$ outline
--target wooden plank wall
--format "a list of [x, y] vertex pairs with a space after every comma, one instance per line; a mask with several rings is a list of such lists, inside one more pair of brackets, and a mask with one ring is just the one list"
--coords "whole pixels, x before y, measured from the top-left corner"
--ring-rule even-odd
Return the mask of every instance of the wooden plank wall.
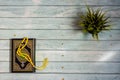
[[[0, 80], [120, 80], [120, 0], [0, 0]], [[42, 60], [46, 57], [48, 57], [49, 61], [49, 65], [48, 66], [45, 70], [41, 71], [36, 71], [36, 73], [27, 73], [19, 74], [11, 73], [10, 70], [10, 39], [13, 38], [20, 38], [25, 36], [31, 38], [35, 38], [37, 39], [36, 44], [36, 65], [40, 65]], [[107, 16], [111, 16], [112, 26], [112, 30], [106, 32], [100, 33], [100, 40], [96, 41], [92, 39], [91, 35], [86, 36], [81, 32], [79, 27], [75, 26], [75, 22], [77, 19], [79, 13], [82, 13], [86, 11], [85, 6], [86, 2], [90, 7], [92, 7], [95, 9], [99, 7], [100, 7], [106, 12], [107, 10]]]

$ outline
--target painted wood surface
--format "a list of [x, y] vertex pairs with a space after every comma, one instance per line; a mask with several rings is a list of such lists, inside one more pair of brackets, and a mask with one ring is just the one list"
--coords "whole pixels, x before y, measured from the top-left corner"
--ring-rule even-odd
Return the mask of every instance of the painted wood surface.
[[0, 2], [0, 5], [24, 5], [22, 6], [27, 5], [62, 5], [60, 6], [65, 5], [74, 5], [72, 6], [81, 5], [86, 5], [86, 3], [89, 5], [120, 5], [120, 1], [118, 0], [61, 0], [63, 1], [59, 0], [48, 0], [50, 1], [46, 0], [14, 0], [14, 3], [13, 0], [0, 0], [1, 4]]
[[[62, 29], [69, 30], [73, 30], [80, 29], [80, 27], [75, 25], [77, 24], [75, 22], [79, 19], [75, 18], [39, 18], [35, 17], [37, 18], [0, 18], [0, 25], [1, 23], [0, 28], [2, 30], [64, 30]], [[111, 29], [117, 29], [119, 30], [120, 29], [119, 22], [120, 24], [120, 19], [118, 18], [111, 18], [111, 25], [112, 25]]]
[[12, 73], [14, 74], [4, 73], [2, 74], [0, 74], [1, 77], [0, 78], [2, 80], [17, 80], [15, 79], [19, 80], [23, 79], [21, 80], [49, 80], [47, 79], [52, 80], [120, 80], [120, 78], [119, 74], [109, 74], [111, 75], [105, 74], [39, 74], [35, 73], [29, 74], [24, 73], [22, 74], [16, 74]]
[[[86, 6], [21, 6], [23, 7], [19, 6], [1, 6], [0, 9], [0, 17], [38, 17], [36, 18], [41, 17], [79, 17], [79, 15], [81, 15], [85, 13], [87, 9], [86, 10]], [[118, 6], [89, 6], [95, 10], [99, 8], [101, 8], [103, 12], [107, 12], [106, 15], [106, 16], [115, 17], [119, 17], [120, 15], [120, 10], [119, 12], [120, 7]]]
[[[120, 31], [120, 1], [118, 0], [61, 0], [25, 0], [0, 0], [0, 80], [120, 80], [120, 35], [119, 37]], [[19, 38], [26, 37], [24, 36], [31, 38], [36, 38], [36, 61], [37, 65], [41, 65], [43, 59], [47, 57], [49, 60], [49, 64], [47, 68], [45, 70], [41, 71], [36, 70], [36, 73], [30, 73], [32, 74], [27, 73], [19, 74], [11, 73], [10, 70], [10, 62], [11, 64], [10, 57], [11, 53], [10, 52], [11, 48], [10, 47], [10, 39], [13, 38]], [[91, 36], [92, 35], [87, 35], [83, 34], [80, 28], [81, 27], [76, 26], [76, 21], [78, 21], [79, 14], [83, 14], [86, 10], [86, 4], [95, 9], [96, 9], [100, 7], [104, 12], [108, 12], [106, 16], [110, 16], [111, 20], [112, 30], [110, 31], [106, 31], [102, 32], [99, 36], [100, 40], [98, 41], [94, 40]]]
[[[71, 74], [76, 73], [85, 73], [83, 74], [87, 73], [91, 74], [89, 73], [104, 73], [102, 74], [107, 73], [120, 73], [119, 67], [120, 69], [120, 63], [110, 63], [100, 62], [102, 63], [96, 62], [92, 63], [88, 62], [83, 62], [85, 63], [79, 62], [71, 62], [73, 63], [69, 62], [49, 62], [49, 64], [46, 69], [42, 71], [38, 70], [36, 70], [36, 73], [64, 73], [62, 74], [67, 73]], [[9, 66], [9, 62], [0, 62], [1, 65], [0, 68], [1, 69], [0, 72], [10, 72]], [[41, 62], [36, 62], [36, 65], [41, 65]]]
[[[80, 40], [95, 40], [93, 39], [91, 34], [88, 34], [88, 35], [82, 32], [82, 30], [0, 30], [1, 34], [0, 32], [0, 38], [4, 39], [19, 38], [20, 38], [25, 36], [30, 38], [45, 39], [52, 39], [57, 40], [55, 39], [59, 40], [57, 39], [62, 39], [77, 40], [75, 39]], [[110, 31], [104, 31], [99, 34], [100, 41], [101, 40], [120, 40], [120, 37], [119, 39], [120, 35], [119, 36], [120, 32], [119, 30], [112, 30]]]
[[[120, 51], [51, 51], [37, 50], [35, 56], [36, 54], [35, 58], [36, 56], [36, 61], [43, 61], [44, 58], [48, 57], [49, 59], [49, 61], [54, 62], [58, 62], [56, 61], [61, 62], [65, 62], [63, 61], [67, 62], [71, 62], [71, 63], [76, 61], [77, 62], [99, 62], [97, 63], [102, 62], [107, 62], [105, 63], [109, 62], [107, 63], [114, 62], [120, 62]], [[10, 60], [11, 52], [8, 50], [0, 50], [0, 54], [1, 52], [0, 57], [1, 55], [0, 61], [4, 61], [6, 62]]]
[[[71, 51], [77, 50], [92, 51], [98, 51], [96, 50], [100, 51], [105, 50], [111, 50], [109, 51], [114, 50], [112, 51], [116, 50], [119, 51], [120, 49], [119, 44], [120, 46], [120, 42], [119, 40], [117, 41], [87, 41], [73, 40], [46, 40], [42, 39], [44, 40], [37, 40], [36, 43], [37, 43], [36, 45], [36, 49], [39, 50], [66, 50], [70, 51], [73, 50]], [[1, 40], [0, 42], [1, 46], [0, 48], [3, 49], [11, 49], [10, 46], [10, 40]]]

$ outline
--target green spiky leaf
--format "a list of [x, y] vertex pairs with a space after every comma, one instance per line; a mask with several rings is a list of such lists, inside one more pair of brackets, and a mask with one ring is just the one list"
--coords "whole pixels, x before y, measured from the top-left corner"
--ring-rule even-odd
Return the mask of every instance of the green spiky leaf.
[[110, 30], [109, 19], [110, 18], [105, 16], [106, 13], [104, 11], [104, 14], [100, 8], [99, 8], [96, 10], [94, 10], [88, 6], [87, 5], [87, 10], [86, 14], [80, 16], [81, 20], [79, 22], [79, 26], [81, 26], [81, 28], [82, 28], [84, 32], [88, 32], [88, 33], [92, 34], [92, 37], [98, 40], [98, 33], [104, 30]]

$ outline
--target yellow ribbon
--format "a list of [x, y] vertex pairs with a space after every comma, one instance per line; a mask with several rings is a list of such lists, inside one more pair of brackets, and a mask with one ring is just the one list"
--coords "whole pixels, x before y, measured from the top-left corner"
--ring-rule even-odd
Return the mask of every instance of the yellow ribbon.
[[35, 68], [39, 70], [42, 70], [46, 68], [48, 64], [48, 58], [45, 58], [43, 62], [42, 66], [35, 66], [33, 62], [32, 61], [32, 60], [28, 54], [22, 52], [22, 48], [23, 50], [24, 48], [27, 44], [28, 42], [28, 38], [26, 37], [24, 37], [22, 41], [18, 47], [17, 51], [17, 55], [25, 59], [29, 62], [30, 62], [31, 65]]

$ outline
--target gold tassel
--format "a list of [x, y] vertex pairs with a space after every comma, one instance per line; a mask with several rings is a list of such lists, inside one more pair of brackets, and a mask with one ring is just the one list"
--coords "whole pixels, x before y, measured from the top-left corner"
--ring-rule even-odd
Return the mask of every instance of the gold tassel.
[[[22, 52], [22, 48], [23, 50], [24, 48], [27, 44], [28, 42], [28, 38], [26, 37], [24, 37], [17, 50], [17, 55], [25, 59], [29, 62], [30, 62], [31, 65], [35, 68], [39, 70], [42, 70], [46, 68], [48, 64], [48, 58], [45, 58], [42, 65], [40, 66], [35, 66], [33, 62], [32, 61], [32, 60], [28, 54]], [[23, 46], [23, 44], [24, 44], [24, 45]]]

